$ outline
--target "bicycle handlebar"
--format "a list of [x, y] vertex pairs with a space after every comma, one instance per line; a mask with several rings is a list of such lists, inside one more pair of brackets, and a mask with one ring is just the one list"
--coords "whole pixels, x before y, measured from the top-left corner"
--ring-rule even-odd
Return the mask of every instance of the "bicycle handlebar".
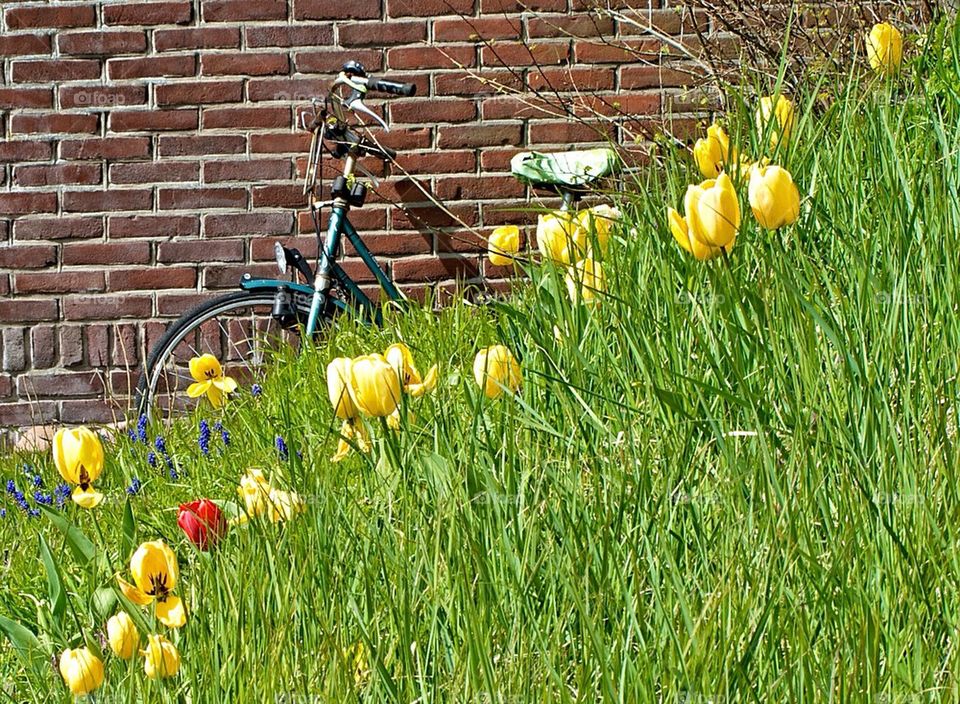
[[417, 85], [410, 83], [404, 83], [380, 79], [369, 78], [367, 84], [368, 90], [406, 97], [411, 97], [415, 95], [417, 90]]

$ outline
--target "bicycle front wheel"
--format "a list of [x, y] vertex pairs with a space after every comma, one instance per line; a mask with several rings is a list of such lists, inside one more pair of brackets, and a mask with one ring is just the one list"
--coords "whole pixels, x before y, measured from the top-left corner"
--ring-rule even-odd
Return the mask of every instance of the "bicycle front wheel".
[[[194, 381], [189, 372], [189, 359], [208, 353], [216, 357], [229, 375], [241, 383], [255, 383], [263, 374], [265, 366], [277, 353], [299, 348], [301, 332], [309, 316], [309, 302], [293, 300], [296, 318], [282, 323], [272, 315], [276, 291], [241, 291], [225, 295], [201, 304], [186, 313], [173, 323], [152, 349], [139, 379], [136, 394], [136, 406], [139, 414], [150, 416], [160, 413], [171, 416], [186, 412], [198, 403], [187, 396], [186, 389]], [[330, 321], [324, 320], [321, 329], [326, 328]]]

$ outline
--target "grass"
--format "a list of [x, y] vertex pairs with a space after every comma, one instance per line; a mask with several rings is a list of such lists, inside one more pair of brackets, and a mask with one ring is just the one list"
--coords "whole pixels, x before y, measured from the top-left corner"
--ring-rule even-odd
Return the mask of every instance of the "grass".
[[[680, 205], [686, 184], [699, 180], [686, 154], [671, 152], [627, 183], [620, 197], [626, 216], [606, 260], [609, 292], [596, 307], [572, 306], [556, 269], [533, 268], [530, 283], [487, 311], [455, 305], [436, 315], [417, 309], [373, 330], [342, 320], [335, 336], [302, 355], [279, 361], [256, 399], [244, 388], [221, 418], [208, 408], [172, 428], [148, 428], [150, 443], [161, 432], [182, 474], [176, 481], [146, 463], [151, 448], [121, 436], [111, 447], [101, 486], [111, 501], [91, 513], [68, 505], [61, 512], [95, 544], [96, 559], [80, 562], [47, 516], [30, 519], [8, 500], [1, 524], [0, 613], [50, 637], [51, 653], [97, 635], [116, 607], [103, 590], [139, 541], [163, 537], [180, 557], [188, 624], [172, 637], [184, 657], [179, 677], [160, 683], [146, 681], [140, 663], [107, 658], [107, 681], [97, 701], [256, 702], [957, 701], [960, 576], [957, 432], [960, 274], [960, 27], [945, 22], [899, 79], [885, 84], [852, 68], [851, 76], [795, 96], [800, 120], [790, 148], [776, 158], [792, 172], [804, 197], [799, 223], [777, 233], [760, 231], [743, 200], [744, 226], [730, 256], [702, 265], [680, 251], [665, 227], [665, 207]], [[416, 419], [395, 434], [374, 426], [375, 451], [330, 465], [338, 430], [325, 394], [325, 366], [332, 357], [381, 350], [400, 338], [410, 345], [421, 369], [440, 363], [440, 388], [414, 405]], [[255, 523], [234, 531], [213, 554], [196, 553], [174, 524], [177, 504], [201, 496], [231, 500], [243, 470], [257, 466], [307, 499], [307, 511], [285, 524]], [[0, 646], [0, 701], [65, 701], [69, 697], [49, 662], [28, 666], [6, 645]], [[481, 399], [470, 372], [476, 350], [501, 341], [523, 361], [524, 385], [517, 398]], [[51, 620], [38, 535], [48, 542], [68, 593], [67, 617]], [[19, 467], [27, 461], [50, 488], [58, 479], [48, 457], [0, 459], [0, 476], [26, 486]], [[727, 124], [748, 153], [759, 154], [749, 99]], [[230, 445], [214, 434], [209, 457], [198, 450], [197, 421], [222, 419]], [[357, 680], [347, 651], [363, 642], [369, 670]], [[135, 475], [144, 484], [129, 500], [124, 490]], [[127, 504], [135, 518], [136, 535], [123, 527]], [[290, 448], [285, 461], [275, 449], [279, 435]]]

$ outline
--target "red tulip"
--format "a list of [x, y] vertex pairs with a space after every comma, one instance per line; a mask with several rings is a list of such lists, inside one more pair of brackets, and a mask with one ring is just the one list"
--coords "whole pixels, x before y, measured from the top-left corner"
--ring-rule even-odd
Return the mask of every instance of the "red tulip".
[[227, 521], [220, 509], [216, 504], [208, 499], [201, 499], [186, 504], [180, 505], [177, 522], [188, 538], [201, 550], [207, 550], [214, 545], [226, 534], [228, 527]]

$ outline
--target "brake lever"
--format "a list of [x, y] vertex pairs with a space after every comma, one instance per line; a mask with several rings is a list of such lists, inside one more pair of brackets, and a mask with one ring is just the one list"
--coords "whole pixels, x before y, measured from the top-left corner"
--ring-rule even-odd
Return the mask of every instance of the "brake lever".
[[374, 119], [385, 131], [390, 131], [387, 123], [374, 111], [363, 102], [363, 97], [358, 91], [354, 91], [345, 102], [346, 106], [356, 112], [362, 113]]

